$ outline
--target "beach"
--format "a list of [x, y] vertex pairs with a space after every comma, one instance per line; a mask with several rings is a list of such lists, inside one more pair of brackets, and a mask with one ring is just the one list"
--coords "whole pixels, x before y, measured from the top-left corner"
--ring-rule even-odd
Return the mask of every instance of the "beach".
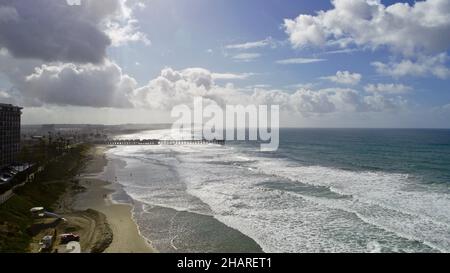
[[151, 253], [157, 251], [140, 234], [137, 226], [132, 217], [132, 206], [129, 204], [119, 204], [113, 203], [109, 197], [113, 190], [107, 187], [111, 184], [106, 181], [96, 178], [97, 174], [102, 172], [107, 162], [104, 152], [107, 148], [103, 146], [96, 146], [91, 149], [90, 159], [79, 179], [79, 185], [85, 188], [84, 191], [73, 196], [72, 205], [72, 210], [81, 210], [92, 209], [105, 215], [108, 224], [112, 232], [113, 236], [112, 241], [104, 252], [117, 253], [123, 252], [130, 253]]
[[[101, 176], [103, 180], [114, 182], [110, 185], [114, 190], [110, 197], [117, 202], [133, 204], [133, 217], [138, 225], [141, 234], [151, 242], [152, 246], [160, 252], [169, 253], [202, 253], [206, 252], [219, 253], [239, 252], [252, 253], [264, 252], [261, 246], [251, 237], [237, 228], [231, 226], [217, 218], [210, 206], [197, 197], [189, 193], [188, 185], [183, 181], [192, 177], [179, 174], [175, 169], [163, 162], [166, 158], [176, 165], [180, 163], [172, 157], [176, 155], [171, 148], [175, 145], [118, 145], [106, 151], [108, 162]], [[187, 145], [179, 145], [179, 149], [189, 149], [194, 148], [200, 152], [201, 147], [205, 148], [210, 145]], [[196, 168], [207, 171], [211, 165], [206, 165]], [[158, 134], [168, 130], [153, 130], [149, 132]], [[221, 149], [221, 145], [214, 145], [210, 146]], [[119, 137], [129, 137], [128, 134]], [[222, 181], [227, 182], [225, 176]]]
[[[135, 173], [130, 173], [127, 164], [122, 160], [115, 158], [110, 158], [106, 155], [107, 151], [116, 147], [95, 146], [90, 149], [88, 159], [83, 171], [78, 174], [76, 190], [68, 191], [60, 201], [61, 211], [81, 237], [81, 247], [83, 252], [128, 253], [189, 252], [262, 252], [261, 248], [254, 240], [237, 230], [226, 225], [207, 213], [199, 213], [183, 210], [178, 210], [168, 206], [159, 206], [157, 197], [154, 204], [144, 203], [128, 195], [123, 186], [127, 179], [123, 175], [124, 171], [130, 177]], [[145, 182], [148, 187], [155, 187], [155, 194], [161, 185], [154, 180], [162, 175], [152, 165], [142, 167], [146, 170]], [[63, 225], [60, 229], [63, 233], [68, 228]], [[179, 183], [174, 178], [170, 183]], [[136, 173], [137, 179], [140, 174]]]
[[[448, 144], [448, 131], [379, 130], [375, 131], [359, 130], [329, 130], [326, 135], [320, 130], [282, 130], [283, 140], [277, 154], [261, 153], [250, 143], [228, 143], [224, 145], [124, 145], [91, 147], [87, 158], [83, 158], [84, 168], [72, 179], [66, 181], [69, 190], [62, 200], [59, 213], [68, 219], [69, 226], [63, 223], [57, 232], [73, 232], [80, 235], [81, 252], [162, 252], [166, 253], [273, 252], [448, 252], [450, 244], [448, 238], [448, 205], [450, 201], [446, 182], [449, 177], [448, 154], [443, 155], [437, 145], [422, 144], [424, 135], [437, 143]], [[133, 139], [167, 139], [168, 130], [152, 130], [122, 137]], [[427, 160], [443, 169], [413, 168]], [[406, 134], [414, 143], [416, 157], [410, 157], [411, 144], [401, 142]], [[330, 160], [322, 151], [333, 155], [337, 160]], [[409, 164], [401, 164], [405, 159]]]
[[[113, 199], [133, 203], [133, 215], [141, 233], [161, 252], [419, 252], [449, 252], [448, 230], [448, 155], [439, 150], [448, 143], [448, 131], [380, 130], [342, 130], [284, 129], [280, 131], [280, 147], [276, 153], [259, 152], [258, 143], [241, 143], [229, 142], [223, 145], [119, 145], [107, 151], [108, 164], [105, 172], [107, 181], [117, 181]], [[127, 139], [169, 139], [171, 130], [151, 130], [120, 137]], [[440, 167], [439, 172], [424, 162]], [[410, 139], [410, 143], [402, 142], [406, 138]]]
[[[77, 195], [73, 207], [80, 210], [91, 208], [105, 215], [114, 238], [104, 252], [137, 252], [146, 251], [171, 252], [420, 252], [448, 252], [448, 196], [445, 182], [448, 175], [446, 160], [433, 156], [441, 152], [433, 146], [421, 143], [421, 138], [417, 138], [417, 158], [408, 159], [411, 165], [399, 165], [399, 159], [404, 160], [411, 147], [402, 142], [404, 134], [414, 141], [415, 131], [350, 131], [329, 130], [328, 135], [319, 130], [282, 130], [284, 138], [276, 154], [261, 153], [250, 143], [229, 143], [225, 145], [119, 145], [108, 148], [99, 146], [92, 150], [93, 155], [80, 179], [80, 185], [86, 189]], [[152, 130], [122, 137], [132, 139], [168, 138], [169, 130]], [[433, 161], [435, 166], [444, 166], [438, 176], [434, 170], [412, 168], [413, 164], [421, 164], [423, 158]], [[428, 138], [445, 142], [447, 132], [435, 131], [424, 131]], [[322, 154], [323, 149], [338, 159], [335, 163]], [[423, 155], [423, 149], [428, 149], [429, 155]], [[428, 181], [444, 181], [431, 185]], [[384, 151], [379, 144], [388, 147]]]

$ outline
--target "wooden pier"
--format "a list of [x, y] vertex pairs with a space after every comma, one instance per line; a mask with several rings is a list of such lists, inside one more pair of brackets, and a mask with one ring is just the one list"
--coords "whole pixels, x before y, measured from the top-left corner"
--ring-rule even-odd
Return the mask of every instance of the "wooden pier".
[[172, 140], [150, 139], [108, 139], [106, 140], [100, 140], [94, 141], [94, 144], [111, 145], [188, 145], [215, 144], [222, 145], [226, 144], [224, 140], [204, 140], [206, 139], [200, 140]]

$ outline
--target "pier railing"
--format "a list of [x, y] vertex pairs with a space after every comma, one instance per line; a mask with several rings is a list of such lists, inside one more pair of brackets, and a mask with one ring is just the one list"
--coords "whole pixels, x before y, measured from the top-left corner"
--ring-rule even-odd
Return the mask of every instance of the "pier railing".
[[94, 144], [113, 145], [190, 145], [197, 144], [195, 145], [206, 144], [213, 144], [224, 145], [226, 141], [222, 140], [204, 140], [206, 139], [200, 140], [172, 140], [152, 139], [109, 139], [105, 140], [99, 140], [93, 141]]

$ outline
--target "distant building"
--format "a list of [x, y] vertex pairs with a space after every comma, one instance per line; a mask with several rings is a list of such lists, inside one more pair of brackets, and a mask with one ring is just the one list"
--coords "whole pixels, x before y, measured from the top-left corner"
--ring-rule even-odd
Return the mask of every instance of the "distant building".
[[13, 163], [17, 156], [19, 152], [20, 148], [20, 137], [21, 107], [10, 105], [12, 104], [4, 104], [0, 103], [0, 167]]

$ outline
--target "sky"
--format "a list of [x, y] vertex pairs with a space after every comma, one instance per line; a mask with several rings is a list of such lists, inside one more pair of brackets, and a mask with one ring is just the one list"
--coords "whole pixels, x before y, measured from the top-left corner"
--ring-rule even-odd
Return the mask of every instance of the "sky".
[[0, 0], [0, 102], [17, 104], [24, 107], [22, 119], [23, 124], [60, 123], [162, 123], [171, 121], [170, 112], [175, 105], [192, 103], [193, 97], [202, 96], [208, 103], [233, 104], [280, 105], [280, 126], [297, 127], [379, 127], [450, 128], [450, 0], [398, 1], [356, 0], [283, 0], [79, 0]]

